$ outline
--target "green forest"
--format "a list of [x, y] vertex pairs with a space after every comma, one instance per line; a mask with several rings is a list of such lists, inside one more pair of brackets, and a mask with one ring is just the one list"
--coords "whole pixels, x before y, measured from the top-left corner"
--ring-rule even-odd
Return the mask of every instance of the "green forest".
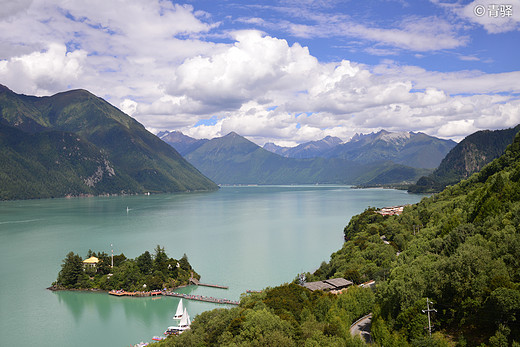
[[[371, 331], [373, 341], [379, 346], [520, 346], [520, 189], [520, 133], [500, 157], [469, 178], [413, 205], [406, 207], [401, 215], [383, 216], [374, 208], [369, 208], [359, 215], [353, 217], [344, 230], [345, 242], [342, 248], [332, 255], [328, 263], [324, 262], [314, 274], [306, 273], [308, 281], [320, 280], [336, 277], [344, 277], [358, 283], [373, 279], [377, 282], [375, 291], [354, 287], [337, 296], [321, 292], [312, 292], [294, 283], [268, 289], [262, 293], [243, 297], [239, 307], [230, 310], [220, 309], [206, 312], [196, 317], [191, 329], [177, 337], [170, 337], [161, 343], [166, 346], [301, 346], [353, 346], [365, 344], [358, 338], [351, 338], [348, 329], [351, 323], [368, 312], [374, 313]], [[433, 333], [430, 338], [428, 330], [428, 316], [422, 311], [427, 309], [427, 300], [431, 301]]]
[[140, 291], [161, 290], [165, 288], [172, 288], [188, 284], [192, 271], [195, 278], [201, 279], [191, 266], [186, 255], [178, 260], [168, 257], [163, 247], [158, 245], [152, 254], [146, 251], [135, 259], [128, 259], [124, 254], [114, 255], [112, 268], [112, 257], [104, 252], [97, 252], [88, 251], [86, 258], [97, 257], [100, 262], [94, 267], [85, 267], [81, 256], [70, 251], [63, 261], [56, 281], [51, 289], [80, 289], [85, 290], [89, 289], [110, 290]]

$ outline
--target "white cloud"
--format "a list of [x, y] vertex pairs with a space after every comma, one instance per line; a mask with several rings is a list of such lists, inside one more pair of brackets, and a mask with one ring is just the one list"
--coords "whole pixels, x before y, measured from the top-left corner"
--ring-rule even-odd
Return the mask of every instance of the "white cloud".
[[[285, 14], [289, 19], [272, 22], [266, 20], [258, 21], [252, 19], [251, 23], [259, 25], [266, 28], [283, 30], [298, 38], [321, 38], [342, 37], [361, 39], [367, 51], [377, 55], [381, 55], [386, 53], [395, 54], [395, 49], [408, 50], [418, 52], [427, 52], [457, 48], [466, 45], [469, 41], [469, 37], [459, 33], [460, 25], [435, 16], [409, 16], [404, 19], [398, 19], [385, 27], [365, 21], [360, 21], [355, 17], [343, 14], [326, 12], [321, 11], [324, 6], [306, 6], [292, 4], [292, 6], [274, 6], [270, 8]], [[374, 43], [383, 47], [372, 48]], [[241, 18], [241, 22], [247, 22], [246, 18]]]
[[121, 110], [125, 113], [131, 116], [137, 111], [138, 103], [133, 100], [129, 99], [125, 99], [120, 103], [119, 108]]
[[77, 50], [73, 52], [66, 52], [66, 47], [62, 44], [50, 44], [47, 50], [42, 52], [36, 52], [23, 56], [10, 58], [9, 60], [0, 61], [0, 79], [5, 83], [15, 89], [21, 89], [34, 94], [44, 95], [57, 88], [61, 90], [67, 89], [71, 82], [78, 80], [81, 76], [82, 72], [82, 65], [88, 53], [82, 50]]
[[284, 93], [291, 90], [297, 89], [304, 84], [308, 74], [312, 72], [318, 64], [317, 60], [309, 54], [308, 49], [296, 44], [289, 46], [286, 41], [266, 36], [262, 37], [260, 33], [256, 31], [235, 32], [236, 43], [225, 50], [212, 55], [198, 56], [188, 59], [175, 70], [173, 79], [166, 89], [167, 93], [176, 96], [185, 96], [194, 103], [204, 103], [206, 112], [239, 109], [244, 102], [254, 99], [260, 102], [263, 97], [264, 101], [272, 101], [277, 92]]
[[31, 0], [2, 0], [1, 4], [0, 5], [0, 19], [8, 18], [13, 16], [27, 9], [31, 3], [33, 1]]
[[[78, 52], [87, 53], [81, 60], [83, 74], [77, 79], [71, 79], [67, 85], [47, 83], [47, 91], [52, 92], [62, 91], [66, 86], [85, 88], [101, 95], [118, 104], [129, 96], [138, 96], [140, 100], [152, 100], [161, 96], [159, 86], [167, 81], [167, 76], [172, 66], [178, 64], [188, 57], [218, 48], [218, 44], [199, 40], [195, 37], [218, 25], [203, 22], [189, 5], [175, 5], [168, 1], [156, 0], [101, 1], [97, 0], [84, 2], [33, 0], [13, 16], [6, 18], [0, 17], [0, 31], [2, 35], [0, 42], [0, 62], [5, 65], [15, 58], [26, 56], [37, 56], [51, 45], [58, 44], [66, 48], [67, 55]], [[34, 88], [24, 89], [21, 82], [12, 88], [16, 91], [33, 91]]]
[[347, 23], [340, 25], [339, 29], [343, 30], [345, 34], [365, 39], [386, 45], [414, 51], [423, 52], [440, 50], [445, 49], [451, 49], [466, 45], [468, 41], [468, 37], [459, 35], [456, 31], [453, 25], [445, 20], [435, 17], [413, 17], [403, 21], [395, 28], [380, 28], [373, 26], [368, 26], [357, 23]]
[[438, 133], [440, 136], [452, 138], [455, 137], [464, 137], [466, 134], [476, 132], [478, 129], [474, 125], [472, 120], [456, 120], [458, 121], [453, 121], [443, 125], [439, 128]]

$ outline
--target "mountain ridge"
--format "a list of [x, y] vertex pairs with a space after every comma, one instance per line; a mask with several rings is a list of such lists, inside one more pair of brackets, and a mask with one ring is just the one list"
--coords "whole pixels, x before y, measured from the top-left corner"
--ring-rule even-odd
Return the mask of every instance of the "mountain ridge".
[[372, 184], [376, 185], [393, 183], [398, 179], [400, 183], [402, 180], [409, 181], [425, 170], [421, 170], [383, 161], [364, 164], [355, 163], [341, 158], [287, 158], [268, 151], [234, 132], [232, 132], [224, 136], [210, 140], [185, 156], [188, 160], [204, 174], [219, 184]]
[[[73, 136], [90, 145], [77, 147], [79, 152], [89, 149], [102, 153], [111, 164], [115, 176], [125, 178], [121, 180], [111, 181], [115, 184], [104, 184], [103, 180], [108, 180], [109, 175], [102, 176], [100, 180], [95, 180], [93, 188], [85, 184], [79, 189], [73, 189], [70, 194], [45, 193], [33, 195], [21, 191], [17, 194], [5, 184], [0, 185], [0, 191], [10, 191], [9, 198], [35, 198], [87, 194], [126, 194], [150, 192], [168, 192], [202, 190], [213, 190], [218, 188], [215, 184], [205, 177], [182, 157], [178, 152], [145, 129], [145, 127], [104, 100], [83, 89], [63, 92], [51, 96], [39, 97], [16, 94], [4, 85], [0, 90], [0, 121], [4, 127], [16, 128], [25, 135], [38, 134], [50, 132], [60, 133], [64, 136]], [[5, 167], [13, 165], [21, 177], [27, 177], [27, 185], [39, 185], [38, 179], [24, 172], [20, 166], [16, 166], [16, 158], [24, 153], [6, 149], [4, 155]], [[98, 172], [98, 168], [79, 161], [74, 169], [89, 177]], [[61, 150], [53, 145], [51, 152], [42, 152], [49, 156], [56, 156]], [[40, 137], [29, 138], [24, 136], [27, 141], [34, 140], [37, 147], [45, 144], [39, 141]], [[10, 137], [5, 137], [5, 146], [9, 149], [13, 144]], [[62, 180], [64, 185], [75, 180], [71, 177], [66, 180]], [[49, 159], [35, 157], [34, 162]], [[70, 169], [67, 174], [73, 176], [75, 171]], [[52, 175], [56, 175], [57, 171], [51, 170]], [[53, 137], [50, 141], [59, 141]]]
[[329, 136], [321, 140], [307, 142], [294, 147], [282, 147], [272, 143], [266, 143], [263, 148], [286, 157], [301, 158], [321, 157], [326, 158], [340, 158], [361, 163], [367, 163], [388, 160], [400, 164], [417, 168], [433, 169], [437, 167], [446, 154], [457, 144], [453, 141], [440, 139], [420, 132], [391, 132], [384, 130], [367, 134], [356, 133], [349, 141], [343, 142], [338, 138]]
[[440, 139], [421, 133], [408, 132], [396, 133], [391, 133], [385, 130], [382, 130], [376, 133], [366, 134], [356, 134], [351, 141], [336, 146], [324, 155], [326, 157], [335, 157], [347, 159], [362, 163], [372, 162], [379, 160], [389, 160], [396, 163], [418, 168], [423, 168], [432, 169], [436, 168], [444, 157], [456, 144], [454, 141]]

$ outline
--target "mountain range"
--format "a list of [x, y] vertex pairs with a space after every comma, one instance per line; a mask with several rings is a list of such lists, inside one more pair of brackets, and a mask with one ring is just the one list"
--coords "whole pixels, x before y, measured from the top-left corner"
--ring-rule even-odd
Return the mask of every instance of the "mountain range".
[[[359, 163], [341, 158], [287, 158], [268, 151], [234, 132], [231, 132], [225, 136], [206, 141], [195, 149], [185, 155], [186, 159], [201, 171], [205, 175], [220, 184], [340, 184], [381, 185], [404, 181], [413, 182], [428, 170], [409, 167], [389, 161], [378, 161], [367, 163]], [[179, 143], [173, 143], [174, 147], [182, 145]], [[187, 139], [176, 134], [178, 139]], [[194, 140], [189, 140], [191, 144]]]
[[0, 199], [18, 199], [107, 194], [129, 194], [151, 192], [168, 192], [206, 190], [213, 190], [219, 188], [189, 163], [176, 151], [147, 130], [142, 125], [107, 102], [85, 90], [73, 90], [46, 97], [39, 97], [17, 94], [0, 84], [0, 179]]
[[287, 157], [300, 158], [322, 157], [327, 158], [340, 158], [361, 163], [370, 163], [380, 161], [391, 161], [395, 163], [417, 168], [435, 169], [446, 155], [457, 143], [453, 141], [440, 139], [423, 133], [405, 132], [394, 133], [383, 130], [376, 133], [366, 134], [357, 134], [349, 141], [344, 143], [338, 138], [329, 136], [319, 141], [313, 141], [301, 144], [295, 147], [280, 147], [268, 142], [263, 148]]
[[464, 139], [451, 150], [441, 162], [437, 169], [430, 175], [421, 177], [416, 184], [412, 185], [408, 188], [408, 192], [421, 193], [440, 192], [447, 186], [457, 183], [462, 179], [466, 179], [474, 173], [478, 172], [487, 164], [502, 155], [509, 144], [511, 144], [516, 135], [520, 130], [520, 124], [515, 127], [501, 130], [485, 130], [476, 132], [468, 136]]
[[326, 153], [336, 146], [342, 143], [341, 139], [337, 137], [327, 136], [321, 140], [315, 141], [306, 142], [294, 147], [282, 147], [270, 142], [266, 143], [263, 148], [269, 151], [280, 155], [285, 157], [296, 158], [304, 158], [325, 157]]
[[207, 139], [195, 139], [186, 135], [179, 131], [162, 131], [157, 134], [159, 138], [168, 144], [173, 147], [183, 156], [195, 150], [202, 145], [210, 140]]

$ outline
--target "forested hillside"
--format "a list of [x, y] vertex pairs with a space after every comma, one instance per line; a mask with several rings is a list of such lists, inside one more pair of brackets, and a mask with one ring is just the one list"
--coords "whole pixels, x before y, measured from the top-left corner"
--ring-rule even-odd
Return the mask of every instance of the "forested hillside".
[[[377, 281], [375, 296], [370, 290], [354, 287], [337, 296], [318, 292], [311, 292], [295, 284], [285, 285], [242, 299], [240, 307], [229, 310], [218, 309], [197, 316], [190, 331], [168, 339], [162, 344], [167, 346], [226, 345], [272, 345], [340, 346], [363, 344], [360, 340], [353, 340], [347, 331], [350, 323], [367, 312], [373, 311], [372, 336], [377, 344], [384, 346], [474, 346], [483, 344], [493, 346], [518, 346], [520, 339], [520, 193], [520, 133], [503, 155], [466, 180], [412, 206], [406, 207], [401, 215], [383, 216], [372, 207], [352, 218], [344, 231], [346, 241], [341, 249], [332, 255], [329, 263], [324, 262], [314, 274], [306, 274], [309, 281], [338, 277], [343, 277], [359, 283], [372, 279]], [[432, 313], [433, 334], [430, 339], [427, 328], [429, 320], [423, 310], [427, 310], [427, 298], [436, 312]]]
[[[314, 275], [315, 279], [339, 275], [358, 281], [373, 278], [379, 281], [377, 292], [377, 307], [373, 329], [374, 338], [383, 345], [401, 345], [405, 343], [420, 345], [425, 336], [426, 317], [421, 310], [426, 309], [426, 298], [432, 300], [438, 312], [433, 317], [435, 330], [461, 344], [477, 345], [483, 343], [495, 346], [504, 346], [520, 340], [520, 239], [520, 135], [519, 133], [503, 155], [488, 165], [480, 172], [432, 197], [405, 209], [403, 215], [384, 217], [371, 209], [353, 218], [345, 230], [346, 241], [342, 249], [332, 255], [330, 263], [324, 263]], [[390, 241], [388, 246], [381, 239], [382, 234]]]
[[22, 199], [105, 194], [127, 194], [151, 192], [170, 192], [200, 190], [213, 190], [219, 187], [205, 177], [171, 147], [149, 132], [138, 122], [103, 100], [85, 90], [75, 90], [61, 93], [48, 97], [37, 97], [17, 94], [0, 84], [0, 164], [0, 199]]

